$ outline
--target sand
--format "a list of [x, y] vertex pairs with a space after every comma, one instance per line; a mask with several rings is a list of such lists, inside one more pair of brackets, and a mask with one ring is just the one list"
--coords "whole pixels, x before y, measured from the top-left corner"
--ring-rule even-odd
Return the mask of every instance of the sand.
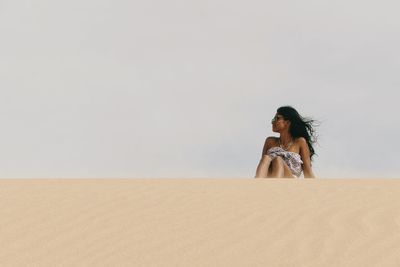
[[400, 266], [400, 180], [392, 179], [194, 179], [171, 179], [0, 179], [0, 242], [0, 266], [258, 266]]

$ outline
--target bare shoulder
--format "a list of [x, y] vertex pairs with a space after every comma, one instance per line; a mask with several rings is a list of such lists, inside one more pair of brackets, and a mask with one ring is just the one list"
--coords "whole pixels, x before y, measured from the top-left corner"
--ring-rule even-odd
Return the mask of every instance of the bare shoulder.
[[268, 136], [265, 141], [265, 143], [263, 149], [262, 155], [266, 154], [266, 153], [271, 147], [275, 146], [276, 142], [275, 137], [271, 136]]
[[296, 142], [298, 143], [299, 149], [301, 151], [308, 148], [308, 144], [305, 138], [304, 137], [301, 137], [297, 138]]
[[279, 138], [278, 137], [270, 136], [268, 138], [267, 136], [266, 143], [267, 144], [271, 146], [275, 145], [278, 141]]
[[307, 144], [307, 142], [305, 138], [303, 137], [298, 137], [296, 141], [300, 144], [302, 145], [303, 144]]

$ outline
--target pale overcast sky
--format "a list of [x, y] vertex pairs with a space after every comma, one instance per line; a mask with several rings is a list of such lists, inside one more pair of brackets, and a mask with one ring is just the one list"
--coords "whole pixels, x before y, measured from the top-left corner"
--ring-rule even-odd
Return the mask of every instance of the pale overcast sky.
[[352, 177], [400, 177], [399, 156], [400, 135], [398, 93], [400, 82], [400, 22], [398, 1], [341, 0], [337, 1], [236, 1], [218, 0], [170, 1], [72, 0], [68, 1], [40, 0], [34, 1], [0, 0], [0, 111], [1, 117], [0, 178], [204, 178], [254, 178], [265, 138], [279, 134], [272, 132], [270, 121], [279, 106], [292, 105], [301, 115], [319, 120], [321, 124], [316, 130], [319, 137], [313, 164], [314, 175], [321, 178]]

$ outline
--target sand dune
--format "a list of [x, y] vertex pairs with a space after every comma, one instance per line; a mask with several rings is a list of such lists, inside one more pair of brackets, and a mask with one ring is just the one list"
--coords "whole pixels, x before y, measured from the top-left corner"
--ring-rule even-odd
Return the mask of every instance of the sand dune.
[[38, 179], [0, 180], [1, 217], [0, 224], [0, 266], [323, 266], [400, 266], [400, 179], [248, 179]]

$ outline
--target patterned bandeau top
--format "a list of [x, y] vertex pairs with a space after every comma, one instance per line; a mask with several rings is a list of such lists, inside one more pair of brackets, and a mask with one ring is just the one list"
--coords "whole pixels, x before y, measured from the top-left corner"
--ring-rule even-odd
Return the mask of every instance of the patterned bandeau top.
[[303, 161], [301, 160], [301, 156], [297, 153], [289, 151], [287, 151], [280, 147], [273, 147], [269, 149], [268, 149], [266, 153], [273, 159], [277, 156], [281, 156], [286, 163], [289, 167], [294, 175], [298, 178], [299, 178], [302, 172], [302, 167]]

